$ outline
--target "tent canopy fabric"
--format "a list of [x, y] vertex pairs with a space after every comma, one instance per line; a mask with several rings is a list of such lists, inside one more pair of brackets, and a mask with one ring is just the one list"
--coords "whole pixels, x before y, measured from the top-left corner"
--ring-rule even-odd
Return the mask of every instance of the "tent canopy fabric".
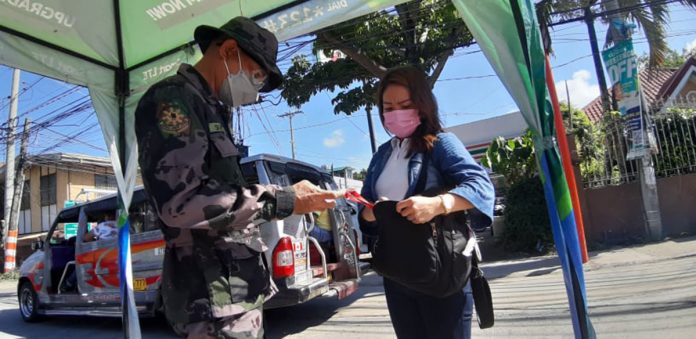
[[253, 18], [261, 25], [277, 35], [279, 42], [400, 3], [406, 0], [269, 0], [259, 1], [227, 0], [95, 0], [85, 1], [63, 0], [0, 0], [0, 64], [25, 70], [88, 88], [113, 165], [123, 212], [119, 218], [119, 263], [124, 329], [125, 336], [136, 338], [141, 335], [133, 296], [129, 232], [127, 213], [135, 185], [137, 162], [137, 151], [134, 127], [134, 111], [139, 100], [149, 86], [174, 73], [182, 62], [193, 63], [202, 56], [192, 42], [194, 29], [199, 25], [220, 26], [232, 18], [241, 15]]
[[200, 58], [200, 52], [192, 42], [194, 28], [202, 24], [219, 26], [235, 16], [243, 15], [254, 18], [261, 25], [275, 33], [281, 41], [304, 34], [403, 2], [405, 0], [343, 0], [339, 1], [319, 0], [304, 1], [282, 0], [249, 1], [233, 0], [100, 0], [82, 1], [60, 0], [0, 0], [0, 63], [88, 88], [115, 168], [119, 186], [126, 200], [130, 197], [135, 177], [137, 152], [134, 142], [133, 113], [138, 101], [150, 85], [174, 73], [181, 62], [192, 63]]

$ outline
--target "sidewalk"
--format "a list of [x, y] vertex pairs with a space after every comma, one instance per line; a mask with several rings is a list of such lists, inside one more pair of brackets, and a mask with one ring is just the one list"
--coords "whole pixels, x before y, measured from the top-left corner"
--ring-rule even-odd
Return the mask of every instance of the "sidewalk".
[[4, 291], [15, 290], [17, 287], [17, 280], [0, 280], [0, 291]]
[[[692, 256], [696, 256], [696, 236], [687, 237], [668, 240], [662, 242], [649, 244], [595, 251], [589, 253], [589, 261], [583, 265], [585, 271], [590, 271], [605, 267], [620, 266], [655, 262]], [[490, 280], [510, 276], [528, 276], [538, 270], [552, 270], [560, 267], [560, 262], [556, 254], [523, 259], [503, 260], [492, 262], [486, 262], [485, 251], [482, 266], [485, 274]]]
[[[696, 288], [696, 236], [665, 241], [658, 243], [590, 252], [590, 261], [583, 265], [589, 315], [598, 338], [629, 338], [633, 339], [672, 338], [692, 338], [696, 330]], [[512, 338], [573, 338], [568, 299], [560, 263], [556, 254], [542, 257], [493, 262], [483, 265], [484, 272], [490, 281], [496, 312], [496, 324], [492, 329], [483, 330], [473, 327], [473, 337]]]

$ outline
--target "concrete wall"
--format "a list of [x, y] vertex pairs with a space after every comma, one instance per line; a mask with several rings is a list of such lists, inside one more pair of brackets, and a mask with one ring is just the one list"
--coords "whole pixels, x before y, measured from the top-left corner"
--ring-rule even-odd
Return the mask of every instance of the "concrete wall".
[[[579, 159], [572, 135], [568, 135], [569, 146], [572, 160], [575, 165], [574, 170], [584, 222], [586, 241], [590, 243], [603, 243], [607, 244], [628, 243], [635, 243], [642, 239], [647, 241], [647, 236], [640, 185], [636, 182], [617, 186], [608, 186], [600, 188], [584, 189], [579, 168]], [[665, 178], [658, 178], [657, 183], [662, 223], [662, 237], [677, 236], [687, 233], [692, 235], [696, 233], [696, 174], [687, 174]]]
[[[610, 186], [594, 189], [584, 189], [580, 198], [583, 203], [583, 216], [587, 241], [611, 243], [633, 242], [638, 238], [646, 238], [642, 200], [639, 183], [631, 183], [618, 186]], [[663, 237], [680, 235], [684, 233], [696, 234], [696, 174], [687, 174], [666, 178], [658, 178], [657, 181], [663, 229]]]
[[658, 179], [658, 190], [664, 235], [669, 236], [679, 235], [683, 233], [696, 234], [696, 174], [689, 174], [685, 175]]
[[585, 229], [586, 241], [606, 243], [629, 242], [631, 238], [645, 234], [642, 210], [642, 199], [638, 183], [631, 183], [618, 186], [609, 186], [593, 189], [585, 189], [581, 197], [584, 201], [583, 214]]
[[36, 166], [32, 166], [30, 172], [29, 181], [30, 179], [30, 198], [31, 220], [31, 228], [32, 232], [41, 232], [42, 230], [41, 222], [40, 193], [40, 181], [41, 171], [40, 167]]

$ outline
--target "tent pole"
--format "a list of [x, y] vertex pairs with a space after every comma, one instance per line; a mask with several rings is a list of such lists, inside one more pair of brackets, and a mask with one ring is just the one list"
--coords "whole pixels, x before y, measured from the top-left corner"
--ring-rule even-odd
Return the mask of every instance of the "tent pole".
[[[127, 187], [119, 187], [119, 197], [120, 215], [118, 219], [118, 250], [120, 287], [122, 318], [124, 339], [140, 339], [141, 337], [138, 315], [133, 293], [130, 245], [130, 234], [128, 216], [128, 207], [123, 195], [128, 193]], [[125, 66], [125, 56], [123, 46], [123, 36], [120, 13], [120, 0], [113, 0], [116, 43], [119, 63], [118, 68], [115, 72], [115, 93], [118, 103], [118, 129], [118, 152], [121, 171], [118, 175], [122, 176], [124, 184], [128, 185], [129, 181], [126, 177], [128, 165], [126, 133], [125, 135], [126, 125], [125, 112], [126, 98], [130, 95], [129, 80], [129, 74]]]
[[[561, 113], [551, 67], [550, 62], [549, 54], [546, 54], [545, 58], [547, 89], [548, 87], [549, 96], [552, 102], [557, 138], [564, 171], [571, 198], [578, 237], [583, 264], [589, 261], [586, 243], [584, 225], [581, 207], [579, 200], [579, 196], [571, 158], [565, 129]], [[569, 118], [572, 122], [572, 110], [570, 110]]]

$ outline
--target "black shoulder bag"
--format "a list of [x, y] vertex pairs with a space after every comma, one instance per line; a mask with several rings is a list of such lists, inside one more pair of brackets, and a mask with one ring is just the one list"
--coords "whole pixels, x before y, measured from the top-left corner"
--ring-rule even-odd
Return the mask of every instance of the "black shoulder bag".
[[[469, 238], [475, 236], [468, 226], [466, 212], [454, 212], [447, 215], [439, 215], [426, 224], [413, 224], [396, 212], [396, 201], [381, 201], [374, 206], [374, 213], [377, 220], [379, 236], [372, 251], [372, 266], [379, 274], [416, 291], [435, 297], [446, 297], [462, 290], [470, 278], [480, 328], [492, 327], [494, 320], [491, 293], [487, 282], [478, 266], [476, 255], [472, 252], [468, 257], [464, 252]], [[425, 191], [430, 154], [425, 154], [422, 167], [415, 190], [413, 195], [432, 196], [445, 192], [442, 188]]]

